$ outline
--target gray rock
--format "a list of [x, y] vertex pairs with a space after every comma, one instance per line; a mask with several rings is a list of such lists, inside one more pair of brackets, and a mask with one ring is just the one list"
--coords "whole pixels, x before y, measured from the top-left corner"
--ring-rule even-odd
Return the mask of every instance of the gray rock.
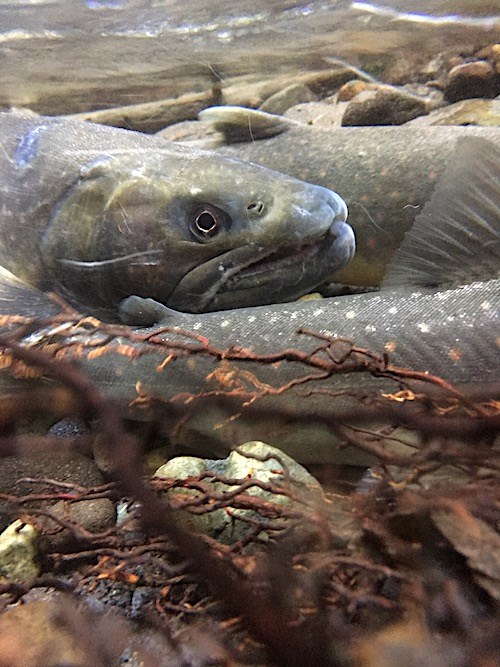
[[224, 144], [224, 134], [214, 128], [211, 123], [205, 123], [197, 121], [184, 121], [167, 127], [155, 134], [167, 140], [188, 144], [199, 148], [208, 149], [212, 149]]
[[246, 142], [275, 136], [290, 128], [292, 122], [284, 117], [262, 111], [232, 106], [217, 106], [204, 109], [199, 115], [200, 121], [211, 124], [214, 129], [223, 133], [226, 141], [230, 143]]
[[266, 99], [263, 104], [259, 107], [261, 111], [276, 114], [283, 114], [286, 110], [295, 105], [302, 103], [310, 102], [316, 100], [316, 96], [312, 92], [309, 87], [303, 84], [297, 83], [289, 86]]
[[279, 449], [258, 441], [254, 441], [243, 444], [228, 455], [225, 476], [243, 479], [250, 475], [254, 478], [264, 482], [276, 482], [280, 484], [292, 485], [296, 492], [300, 489], [306, 493], [310, 491], [321, 494], [321, 486], [317, 481], [305, 468]]
[[327, 69], [307, 71], [293, 74], [267, 78], [261, 74], [257, 79], [250, 77], [238, 77], [233, 84], [230, 83], [222, 89], [222, 102], [228, 105], [257, 108], [272, 96], [291, 86], [299, 85], [306, 86], [313, 94], [321, 98], [333, 94], [346, 82], [354, 78], [370, 79], [370, 76], [349, 64], [337, 59], [325, 59], [325, 60], [332, 66]]
[[[197, 477], [206, 471], [219, 473], [230, 479], [246, 480], [250, 477], [263, 482], [271, 482], [288, 489], [300, 500], [292, 500], [288, 495], [272, 493], [256, 486], [245, 489], [245, 494], [255, 496], [267, 501], [285, 506], [289, 509], [304, 509], [304, 503], [319, 502], [322, 497], [322, 488], [315, 478], [293, 459], [279, 450], [264, 443], [256, 441], [247, 443], [232, 451], [226, 459], [215, 461], [190, 457], [177, 457], [158, 469], [156, 477], [182, 480], [191, 477]], [[263, 521], [262, 516], [253, 510], [230, 507], [219, 509], [206, 513], [195, 515], [184, 509], [179, 512], [183, 523], [198, 532], [205, 533], [225, 543], [232, 543], [244, 537], [252, 527], [251, 521], [256, 520]], [[203, 494], [199, 490], [179, 488], [168, 492], [172, 502], [187, 495], [196, 498], [202, 498]], [[214, 493], [226, 492], [238, 488], [218, 482], [210, 482]], [[265, 533], [261, 533], [260, 538], [265, 539]]]
[[52, 425], [48, 431], [48, 435], [59, 437], [75, 437], [82, 436], [89, 432], [89, 428], [83, 420], [78, 418], [65, 418]]
[[21, 582], [29, 580], [38, 576], [40, 572], [40, 567], [37, 560], [36, 537], [36, 530], [29, 524], [24, 524], [20, 521], [16, 520], [5, 529], [0, 535], [0, 577], [4, 577], [10, 581]]
[[[170, 478], [181, 480], [200, 475], [211, 468], [213, 463], [211, 460], [189, 456], [175, 457], [159, 468], [155, 473], [155, 477], [166, 479]], [[179, 518], [183, 525], [196, 532], [205, 533], [217, 538], [222, 533], [230, 522], [230, 518], [225, 509], [219, 509], [205, 514], [198, 515], [182, 510], [178, 513]], [[177, 488], [168, 493], [171, 501], [176, 505], [175, 498], [179, 498], [181, 507], [183, 497], [201, 498], [203, 493], [190, 489]], [[212, 483], [214, 491], [220, 491], [227, 490], [227, 486]]]
[[310, 103], [299, 104], [287, 110], [284, 116], [297, 122], [326, 129], [336, 127], [340, 127], [342, 123], [342, 119], [346, 106], [345, 102], [332, 103], [320, 102], [308, 102]]
[[93, 111], [86, 113], [75, 114], [72, 118], [76, 120], [84, 120], [100, 124], [150, 133], [154, 133], [171, 124], [186, 120], [194, 120], [199, 112], [206, 107], [216, 104], [221, 100], [212, 91], [197, 93], [188, 93], [176, 98], [156, 101], [116, 108]]
[[433, 111], [427, 116], [421, 117], [410, 121], [409, 126], [438, 125], [464, 125], [487, 126], [500, 126], [500, 100], [467, 99]]

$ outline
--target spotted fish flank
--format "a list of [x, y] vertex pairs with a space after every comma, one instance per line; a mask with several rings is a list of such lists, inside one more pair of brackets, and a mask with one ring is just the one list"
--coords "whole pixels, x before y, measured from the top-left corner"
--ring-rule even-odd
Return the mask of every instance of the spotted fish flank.
[[[391, 363], [441, 376], [452, 384], [485, 387], [500, 377], [500, 189], [500, 148], [493, 143], [475, 138], [468, 138], [458, 143], [440, 185], [405, 240], [380, 292], [327, 299], [194, 315], [176, 313], [153, 302], [132, 297], [124, 303], [124, 315], [131, 313], [133, 322], [140, 311], [145, 325], [162, 319], [161, 324], [199, 332], [218, 348], [239, 347], [261, 354], [269, 354], [290, 347], [307, 351], [315, 344], [297, 332], [300, 326], [330, 336], [351, 339], [359, 347], [390, 354]], [[235, 409], [229, 402], [225, 407], [221, 400], [203, 403], [203, 408], [193, 412], [173, 438], [178, 444], [192, 446], [200, 442], [216, 451], [258, 437], [285, 449], [300, 460], [360, 463], [359, 452], [336, 450], [336, 434], [327, 428], [317, 429], [310, 426], [314, 414], [327, 411], [331, 418], [346, 408], [347, 398], [332, 400], [330, 395], [304, 398], [303, 386], [268, 399], [269, 412], [264, 418], [257, 408], [246, 407], [237, 421], [225, 421]], [[134, 378], [141, 377], [149, 395], [165, 397], [177, 394], [204, 392], [214, 387], [204, 379], [210, 372], [210, 364], [199, 360], [178, 377], [180, 365], [167, 377], [151, 372], [151, 361], [144, 359], [132, 371]], [[333, 375], [323, 385], [331, 392], [373, 391], [382, 393], [394, 391], [394, 384], [372, 374], [345, 374]], [[300, 370], [292, 364], [258, 367], [248, 364], [242, 368], [257, 374], [259, 382], [280, 387], [294, 378]], [[122, 397], [126, 394], [122, 378], [118, 387], [114, 385], [108, 369], [88, 366], [91, 376], [115, 395]], [[427, 245], [441, 249], [434, 256], [425, 252]], [[461, 241], [464, 237], [470, 239], [472, 253]], [[425, 255], [419, 265], [418, 252]], [[355, 399], [347, 406], [356, 409]], [[130, 383], [127, 396], [134, 391]], [[289, 416], [280, 419], [280, 411]]]

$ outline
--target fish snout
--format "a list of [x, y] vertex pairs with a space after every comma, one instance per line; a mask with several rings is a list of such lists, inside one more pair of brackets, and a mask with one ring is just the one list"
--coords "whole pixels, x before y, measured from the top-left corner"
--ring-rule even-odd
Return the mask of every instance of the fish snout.
[[346, 223], [348, 212], [347, 205], [339, 195], [333, 191], [321, 186], [300, 183], [301, 189], [293, 194], [292, 213], [288, 220], [288, 234], [294, 234], [297, 239], [309, 242], [313, 242], [330, 234], [332, 229], [332, 225], [338, 222]]
[[356, 245], [355, 237], [353, 229], [347, 221], [348, 217], [348, 209], [346, 204], [342, 197], [335, 192], [327, 188], [320, 186], [316, 186], [319, 195], [328, 206], [330, 210], [330, 224], [326, 236], [330, 245], [330, 255], [332, 259], [332, 263], [339, 268], [348, 263], [353, 257], [355, 253]]
[[333, 222], [340, 221], [346, 222], [348, 215], [348, 209], [346, 204], [342, 197], [335, 192], [327, 188], [320, 186], [316, 186], [319, 194], [323, 200], [327, 203], [333, 212]]

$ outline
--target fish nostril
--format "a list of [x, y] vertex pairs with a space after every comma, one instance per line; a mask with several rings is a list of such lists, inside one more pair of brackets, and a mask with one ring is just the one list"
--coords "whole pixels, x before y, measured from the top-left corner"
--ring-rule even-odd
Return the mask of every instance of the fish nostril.
[[249, 213], [261, 215], [263, 213], [264, 209], [264, 204], [258, 200], [247, 205], [247, 210]]

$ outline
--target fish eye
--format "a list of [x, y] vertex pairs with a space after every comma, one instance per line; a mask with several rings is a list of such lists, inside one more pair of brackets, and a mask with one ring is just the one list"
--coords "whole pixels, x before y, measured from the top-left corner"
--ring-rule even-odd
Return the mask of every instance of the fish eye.
[[218, 234], [226, 225], [228, 216], [225, 212], [218, 208], [209, 204], [204, 204], [196, 208], [190, 221], [190, 229], [194, 236], [199, 240], [207, 240], [212, 238]]

